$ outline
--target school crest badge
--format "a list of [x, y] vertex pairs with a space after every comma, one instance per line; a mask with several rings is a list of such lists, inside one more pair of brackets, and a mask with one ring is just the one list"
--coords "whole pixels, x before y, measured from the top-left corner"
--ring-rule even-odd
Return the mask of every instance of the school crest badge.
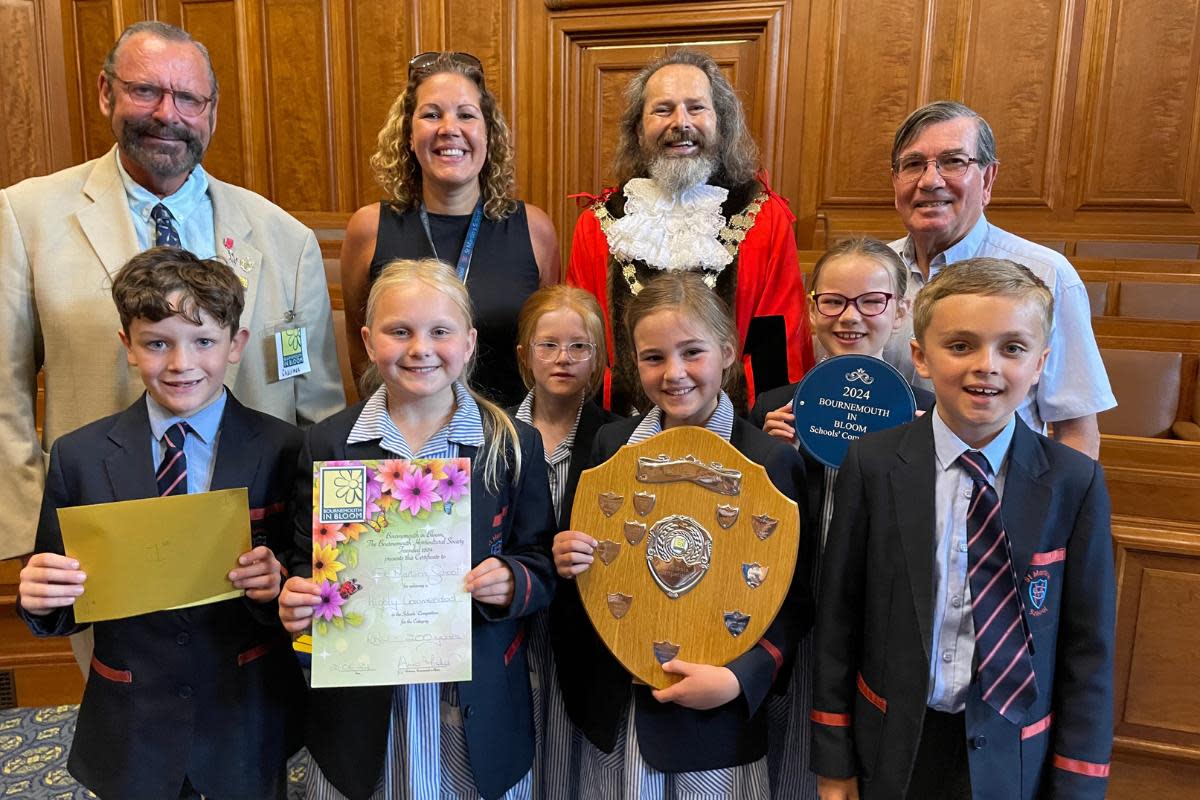
[[1028, 596], [1033, 609], [1040, 611], [1044, 606], [1047, 594], [1049, 580], [1048, 577], [1041, 577], [1030, 581], [1028, 588]]

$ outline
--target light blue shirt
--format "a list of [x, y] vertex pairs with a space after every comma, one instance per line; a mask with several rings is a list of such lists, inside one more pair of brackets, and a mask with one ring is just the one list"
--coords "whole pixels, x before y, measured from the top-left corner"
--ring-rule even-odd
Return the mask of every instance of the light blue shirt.
[[[1054, 320], [1048, 344], [1050, 350], [1039, 383], [1033, 386], [1018, 411], [1033, 431], [1045, 432], [1045, 423], [1082, 417], [1115, 407], [1116, 403], [1092, 328], [1090, 303], [1083, 282], [1071, 264], [1059, 253], [993, 226], [982, 216], [966, 236], [931, 260], [929, 267], [930, 280], [945, 266], [973, 257], [991, 257], [1011, 260], [1026, 266], [1048, 286], [1054, 299]], [[909, 345], [913, 333], [911, 313], [885, 347], [884, 357], [916, 386], [932, 390], [931, 382], [915, 375]], [[890, 244], [910, 269], [907, 297], [912, 300], [927, 281], [917, 265], [913, 240], [909, 235]]]
[[[966, 520], [974, 485], [967, 471], [956, 463], [959, 456], [972, 449], [947, 427], [936, 407], [931, 411], [936, 461], [935, 497], [936, 501], [936, 519], [934, 535], [934, 602], [927, 706], [948, 713], [956, 713], [964, 709], [973, 669], [975, 642], [970, 588], [968, 580], [968, 553]], [[980, 451], [990, 469], [992, 485], [999, 498], [1003, 497], [1008, 452], [1016, 425], [1015, 415], [1000, 433]]]
[[208, 194], [208, 178], [201, 165], [196, 166], [179, 189], [172, 195], [161, 199], [137, 183], [126, 171], [120, 160], [119, 151], [114, 151], [119, 174], [124, 187], [140, 250], [147, 249], [155, 245], [155, 224], [150, 211], [161, 202], [171, 213], [173, 225], [180, 238], [181, 246], [201, 259], [217, 256], [212, 202]]
[[157, 469], [166, 451], [162, 439], [167, 430], [181, 421], [186, 421], [193, 431], [185, 437], [184, 452], [187, 468], [187, 494], [195, 494], [209, 491], [214, 467], [221, 422], [227, 399], [227, 391], [222, 389], [220, 395], [206, 406], [187, 417], [176, 416], [159, 404], [147, 392], [146, 397], [152, 441], [153, 462]]

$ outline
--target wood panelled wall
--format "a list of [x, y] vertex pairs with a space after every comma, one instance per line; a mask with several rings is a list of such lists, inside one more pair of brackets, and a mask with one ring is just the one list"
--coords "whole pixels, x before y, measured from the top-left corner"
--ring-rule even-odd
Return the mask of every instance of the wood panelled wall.
[[[625, 80], [665, 46], [690, 45], [713, 53], [741, 94], [774, 187], [791, 200], [802, 250], [856, 231], [898, 235], [888, 168], [892, 132], [911, 108], [943, 96], [963, 100], [983, 113], [995, 128], [1002, 165], [989, 216], [1032, 239], [1064, 242], [1067, 252], [1084, 240], [1200, 243], [1200, 0], [704, 0], [651, 2], [599, 0], [0, 0], [0, 108], [6, 131], [0, 139], [0, 186], [95, 157], [110, 148], [113, 139], [96, 103], [96, 77], [104, 55], [122, 27], [140, 18], [158, 18], [184, 26], [209, 47], [221, 85], [218, 126], [205, 166], [217, 176], [263, 193], [316, 228], [337, 230], [355, 208], [379, 198], [366, 162], [414, 53], [434, 49], [466, 50], [479, 56], [513, 130], [522, 196], [551, 213], [566, 251], [577, 210], [568, 193], [599, 190], [612, 180], [609, 165]], [[1157, 502], [1163, 448], [1135, 443], [1106, 443], [1105, 462], [1127, 465], [1109, 472], [1119, 519], [1114, 529], [1121, 583], [1117, 673], [1118, 749], [1111, 796], [1191, 797], [1200, 778], [1200, 698], [1192, 671], [1200, 653], [1195, 621], [1200, 610], [1200, 551], [1195, 543], [1200, 511], [1178, 498], [1195, 496], [1200, 467], [1181, 461], [1168, 483], [1184, 492]]]
[[1199, 241], [1200, 231], [1200, 0], [695, 0], [689, 3], [594, 0], [2, 0], [0, 18], [8, 34], [0, 44], [6, 136], [0, 146], [0, 184], [55, 169], [105, 152], [113, 140], [94, 98], [97, 69], [117, 32], [134, 19], [156, 17], [185, 26], [210, 47], [222, 86], [218, 130], [206, 163], [215, 175], [262, 192], [318, 228], [338, 228], [355, 208], [379, 198], [366, 162], [413, 53], [429, 49], [463, 49], [479, 55], [513, 129], [523, 196], [551, 213], [566, 249], [577, 208], [568, 193], [600, 190], [611, 178], [608, 168], [626, 78], [667, 45], [691, 45], [715, 54], [742, 95], [774, 187], [792, 201], [801, 249], [817, 247], [853, 231], [898, 234], [889, 177], [890, 135], [910, 109], [933, 98], [961, 98], [982, 112], [996, 130], [1001, 167], [990, 214], [997, 222], [1041, 241], [1065, 242], [1067, 253], [1081, 240]]

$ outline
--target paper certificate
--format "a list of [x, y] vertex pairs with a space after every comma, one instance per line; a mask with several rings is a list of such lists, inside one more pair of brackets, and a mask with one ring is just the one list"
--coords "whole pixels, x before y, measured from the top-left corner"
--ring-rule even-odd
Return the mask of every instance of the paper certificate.
[[314, 609], [312, 644], [312, 684], [314, 688], [462, 681], [471, 679], [472, 607], [463, 579], [471, 567], [470, 459], [440, 460], [323, 461], [314, 463], [313, 580], [320, 586], [321, 602]]
[[60, 508], [57, 512], [66, 554], [77, 559], [88, 577], [73, 609], [77, 623], [123, 618], [171, 608], [208, 603], [244, 595], [243, 591], [232, 587], [227, 574], [237, 566], [237, 557], [250, 549], [251, 534], [246, 488]]

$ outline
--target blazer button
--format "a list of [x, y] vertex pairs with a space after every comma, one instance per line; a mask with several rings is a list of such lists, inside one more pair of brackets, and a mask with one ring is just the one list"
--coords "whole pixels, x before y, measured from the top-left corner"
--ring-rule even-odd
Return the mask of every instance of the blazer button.
[[184, 684], [179, 687], [178, 692], [179, 697], [186, 699], [191, 698], [193, 694], [193, 690], [191, 686]]
[[986, 746], [987, 742], [986, 736], [982, 735], [979, 735], [972, 738], [970, 742], [972, 748], [976, 750], [982, 749]]
[[473, 709], [471, 705], [466, 705], [462, 707], [462, 715], [464, 719], [470, 718], [473, 713]]
[[182, 632], [178, 634], [176, 639], [177, 645], [182, 646], [187, 646], [190, 642], [190, 634], [186, 632]]

